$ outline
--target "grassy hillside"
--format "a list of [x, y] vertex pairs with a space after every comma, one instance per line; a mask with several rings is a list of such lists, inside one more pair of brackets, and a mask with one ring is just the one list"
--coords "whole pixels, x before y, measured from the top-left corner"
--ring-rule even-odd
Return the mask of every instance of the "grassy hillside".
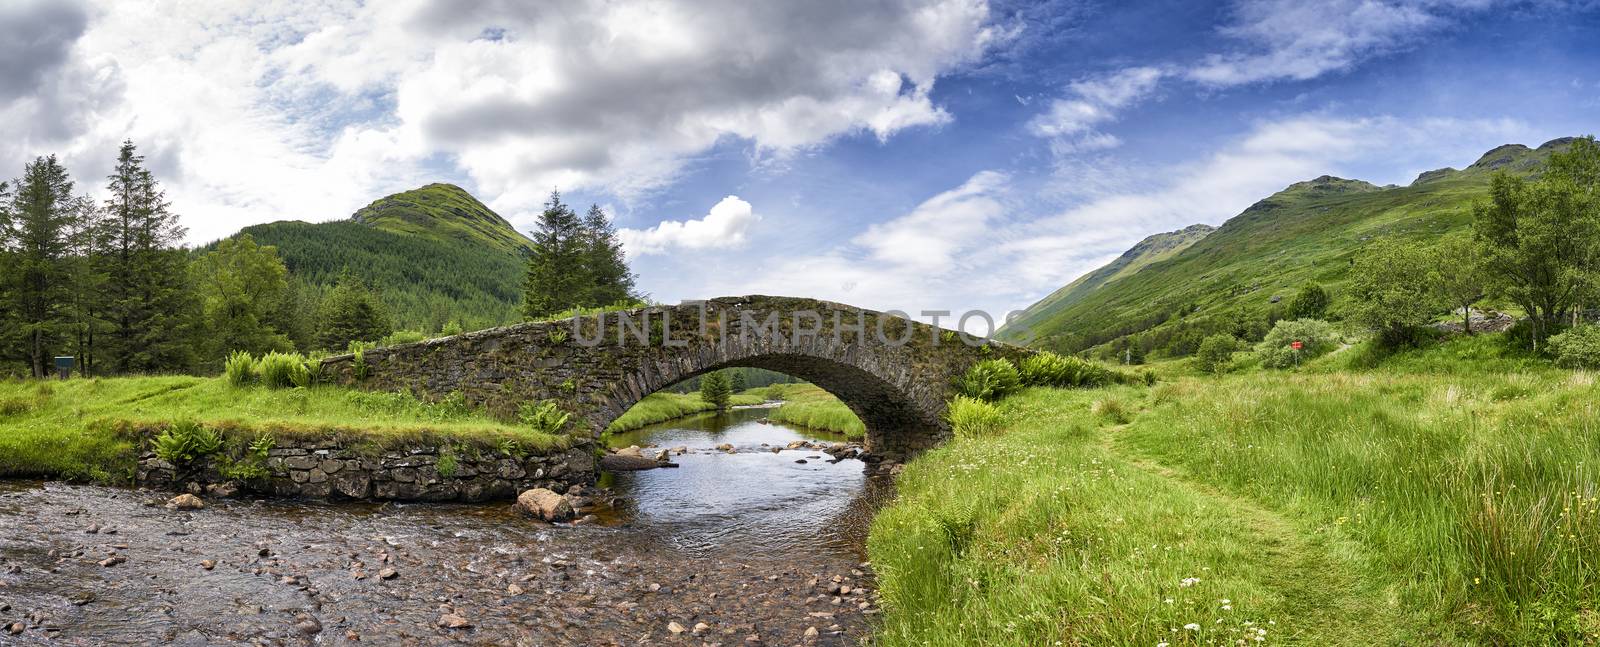
[[350, 220], [376, 229], [440, 239], [448, 239], [483, 245], [515, 255], [532, 249], [532, 242], [516, 230], [511, 224], [463, 189], [451, 184], [435, 183], [416, 189], [384, 197], [355, 212]]
[[[1035, 346], [1073, 352], [1150, 330], [1148, 342], [1156, 347], [1187, 329], [1227, 330], [1234, 320], [1263, 318], [1277, 298], [1287, 301], [1302, 284], [1314, 281], [1328, 287], [1338, 305], [1341, 285], [1353, 260], [1370, 241], [1385, 235], [1431, 240], [1470, 227], [1472, 202], [1485, 198], [1493, 170], [1532, 174], [1550, 153], [1564, 148], [1570, 140], [1561, 138], [1534, 149], [1515, 144], [1493, 149], [1465, 170], [1445, 169], [1424, 173], [1409, 186], [1378, 187], [1365, 182], [1325, 176], [1294, 185], [1255, 204], [1206, 235], [1140, 264], [1119, 260], [1029, 308], [1023, 318]], [[1015, 325], [1001, 332], [1002, 339], [1023, 340], [1023, 327]]]
[[1007, 325], [1015, 327], [1036, 327], [1064, 309], [1080, 301], [1089, 294], [1107, 284], [1135, 273], [1154, 262], [1169, 259], [1211, 233], [1216, 228], [1203, 224], [1195, 224], [1180, 230], [1152, 235], [1141, 241], [1110, 263], [1080, 277], [1031, 306]]
[[899, 497], [875, 519], [868, 547], [887, 611], [877, 645], [1195, 645], [1228, 644], [1383, 645], [1521, 645], [1594, 644], [1600, 636], [1600, 501], [1595, 490], [1597, 385], [1595, 376], [1499, 356], [1503, 341], [1489, 334], [1404, 353], [1369, 371], [1346, 371], [1333, 359], [1314, 369], [1181, 378], [1150, 388], [1121, 387], [1080, 391], [1032, 389], [1001, 402], [1006, 422], [998, 435], [964, 436], [911, 462], [897, 484]]
[[457, 186], [434, 184], [377, 200], [347, 220], [318, 223], [283, 221], [247, 227], [240, 232], [253, 236], [258, 243], [276, 246], [293, 277], [316, 293], [331, 288], [343, 271], [350, 271], [378, 289], [398, 329], [435, 331], [453, 318], [470, 330], [518, 321], [524, 268], [523, 253], [532, 244], [503, 219]]

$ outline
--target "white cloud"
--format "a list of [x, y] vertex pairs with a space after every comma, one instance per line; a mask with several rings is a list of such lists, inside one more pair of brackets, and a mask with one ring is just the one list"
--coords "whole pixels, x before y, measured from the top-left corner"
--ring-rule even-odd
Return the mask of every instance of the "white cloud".
[[786, 155], [859, 132], [884, 140], [908, 128], [938, 126], [952, 117], [929, 98], [937, 78], [976, 59], [1003, 34], [992, 29], [983, 0], [763, 3], [734, 0], [561, 0], [539, 3], [493, 0], [464, 4], [447, 0], [252, 2], [244, 0], [156, 3], [91, 0], [91, 5], [30, 2], [0, 6], [4, 24], [38, 35], [19, 53], [8, 38], [0, 96], [0, 163], [15, 170], [28, 155], [58, 151], [80, 178], [97, 185], [123, 137], [132, 137], [150, 157], [196, 241], [216, 238], [247, 224], [282, 218], [341, 218], [373, 198], [435, 179], [466, 181], [510, 217], [533, 212], [553, 186], [628, 196], [669, 183], [686, 163], [724, 141], [745, 142], [762, 155]]
[[1456, 12], [1483, 9], [1493, 0], [1241, 0], [1234, 6], [1234, 22], [1222, 29], [1222, 33], [1246, 43], [1242, 50], [1212, 54], [1186, 72], [1188, 78], [1208, 85], [1229, 86], [1273, 80], [1304, 80], [1347, 69], [1364, 60], [1413, 46], [1419, 39], [1450, 25]]
[[622, 229], [618, 231], [619, 238], [630, 255], [658, 254], [680, 249], [696, 250], [713, 249], [736, 249], [745, 246], [748, 229], [762, 218], [754, 212], [751, 204], [735, 196], [727, 196], [713, 206], [703, 219], [682, 221], [664, 221], [646, 230]]
[[1028, 124], [1029, 131], [1037, 136], [1050, 139], [1054, 150], [1059, 154], [1114, 148], [1122, 143], [1115, 136], [1097, 131], [1096, 127], [1115, 118], [1118, 110], [1147, 97], [1154, 91], [1166, 72], [1155, 67], [1133, 67], [1100, 78], [1080, 80], [1069, 85], [1070, 98], [1053, 100], [1048, 111], [1034, 117]]
[[863, 233], [854, 238], [853, 242], [866, 250], [873, 259], [910, 270], [938, 270], [956, 265], [961, 260], [956, 257], [958, 253], [969, 251], [983, 240], [991, 225], [1004, 211], [996, 195], [1003, 190], [1007, 180], [1005, 175], [991, 171], [984, 171], [975, 175], [961, 186], [928, 199], [908, 214], [886, 222], [872, 225]]

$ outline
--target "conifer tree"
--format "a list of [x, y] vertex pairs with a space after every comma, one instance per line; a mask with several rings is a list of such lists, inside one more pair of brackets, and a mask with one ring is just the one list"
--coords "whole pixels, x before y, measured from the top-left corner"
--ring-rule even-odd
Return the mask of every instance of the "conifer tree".
[[102, 260], [106, 279], [103, 312], [109, 328], [105, 347], [110, 370], [117, 372], [148, 372], [187, 369], [194, 361], [192, 338], [197, 310], [185, 252], [178, 247], [185, 232], [158, 183], [130, 140], [121, 145], [115, 167], [108, 179], [109, 198], [105, 201], [107, 239]]
[[730, 379], [724, 371], [714, 371], [704, 375], [700, 382], [700, 396], [703, 401], [712, 405], [720, 411], [728, 408], [732, 390]]
[[590, 278], [586, 266], [586, 237], [582, 220], [566, 205], [562, 203], [558, 192], [552, 192], [550, 199], [540, 216], [537, 228], [532, 237], [534, 247], [529, 257], [524, 283], [523, 316], [529, 320], [548, 316], [586, 304], [590, 293]]
[[347, 272], [340, 279], [336, 287], [323, 298], [319, 312], [318, 344], [323, 348], [331, 350], [341, 350], [347, 348], [352, 341], [376, 342], [392, 333], [392, 326], [388, 313], [377, 296], [361, 280]]
[[601, 307], [639, 300], [635, 291], [635, 277], [626, 263], [625, 252], [608, 218], [598, 205], [592, 205], [584, 218], [586, 266], [591, 284], [585, 306]]
[[5, 308], [13, 317], [11, 329], [18, 338], [33, 377], [44, 377], [49, 369], [47, 360], [57, 347], [68, 325], [71, 273], [67, 261], [71, 246], [71, 235], [82, 213], [72, 196], [73, 184], [65, 168], [52, 156], [37, 158], [25, 167], [24, 175], [17, 183], [11, 206], [0, 226], [0, 246], [12, 251], [13, 257], [4, 292]]

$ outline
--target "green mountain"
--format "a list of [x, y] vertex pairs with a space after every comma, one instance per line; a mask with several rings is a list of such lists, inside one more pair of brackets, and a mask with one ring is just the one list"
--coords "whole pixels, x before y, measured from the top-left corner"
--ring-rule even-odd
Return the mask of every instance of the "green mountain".
[[508, 222], [461, 188], [451, 184], [435, 183], [416, 189], [384, 197], [355, 212], [350, 220], [380, 230], [487, 245], [497, 250], [514, 253], [532, 250], [532, 242], [520, 233]]
[[245, 227], [239, 234], [249, 234], [260, 244], [276, 246], [293, 278], [303, 290], [319, 295], [332, 287], [346, 270], [377, 288], [398, 329], [435, 331], [453, 318], [469, 330], [518, 321], [525, 253], [532, 243], [501, 217], [461, 188], [447, 184], [432, 184], [382, 198], [356, 212], [350, 219], [318, 223], [283, 221]]
[[1424, 173], [1408, 186], [1376, 186], [1366, 182], [1325, 176], [1292, 185], [1258, 202], [1215, 229], [1200, 225], [1148, 238], [1111, 263], [1080, 278], [1026, 309], [998, 334], [1003, 339], [1069, 352], [1137, 343], [1146, 352], [1187, 355], [1204, 335], [1224, 330], [1250, 338], [1264, 331], [1265, 323], [1304, 283], [1319, 282], [1331, 291], [1337, 309], [1350, 264], [1374, 238], [1397, 236], [1429, 241], [1470, 228], [1472, 203], [1486, 198], [1492, 172], [1535, 174], [1550, 153], [1565, 149], [1573, 138], [1562, 138], [1533, 149], [1515, 144], [1494, 148], [1464, 170], [1445, 168]]

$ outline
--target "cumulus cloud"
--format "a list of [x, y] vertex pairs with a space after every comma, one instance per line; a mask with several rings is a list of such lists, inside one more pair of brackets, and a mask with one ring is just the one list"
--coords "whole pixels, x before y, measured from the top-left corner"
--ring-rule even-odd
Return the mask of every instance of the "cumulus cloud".
[[866, 250], [872, 259], [918, 271], [945, 269], [958, 264], [957, 254], [966, 251], [980, 243], [992, 224], [1004, 212], [997, 195], [1004, 189], [1007, 179], [1006, 175], [992, 171], [983, 171], [973, 176], [961, 186], [930, 198], [907, 214], [886, 222], [872, 225], [863, 233], [854, 238], [853, 242]]
[[723, 142], [750, 147], [768, 158], [804, 151], [856, 133], [884, 140], [910, 128], [937, 126], [953, 118], [930, 98], [937, 78], [979, 58], [998, 37], [982, 0], [898, 0], [753, 3], [736, 0], [557, 0], [550, 2], [415, 0], [303, 3], [215, 0], [173, 8], [157, 3], [86, 0], [91, 5], [34, 1], [0, 4], [0, 136], [9, 142], [0, 162], [15, 169], [27, 155], [57, 151], [81, 178], [103, 175], [120, 139], [131, 137], [173, 172], [162, 177], [197, 241], [223, 236], [245, 224], [283, 218], [340, 218], [377, 196], [437, 178], [466, 183], [513, 219], [536, 210], [552, 186], [632, 197], [672, 182], [684, 165]]
[[745, 246], [749, 228], [761, 218], [755, 213], [751, 204], [735, 196], [727, 196], [712, 207], [705, 217], [696, 220], [678, 221], [664, 221], [646, 230], [618, 229], [618, 236], [629, 253], [635, 255], [658, 254], [676, 250], [735, 249]]

